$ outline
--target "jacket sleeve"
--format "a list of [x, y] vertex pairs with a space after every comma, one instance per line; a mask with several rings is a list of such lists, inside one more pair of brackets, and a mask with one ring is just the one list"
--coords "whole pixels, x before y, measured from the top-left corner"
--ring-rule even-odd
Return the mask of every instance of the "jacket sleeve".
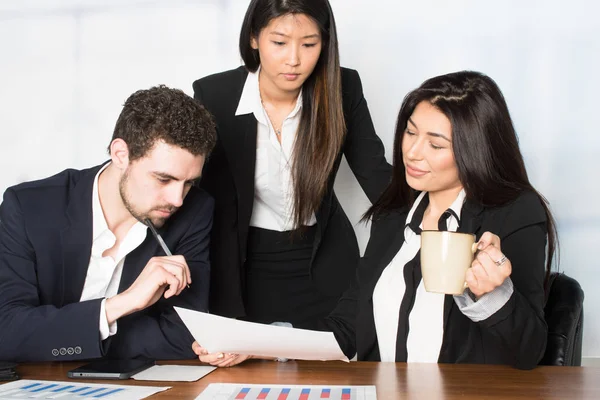
[[25, 361], [62, 361], [102, 357], [105, 353], [105, 347], [100, 339], [99, 326], [100, 299], [75, 303], [59, 308], [52, 305], [42, 305], [38, 293], [36, 253], [28, 238], [23, 212], [14, 190], [8, 189], [5, 193], [3, 202], [0, 206], [0, 359], [20, 362]]
[[392, 170], [391, 165], [386, 161], [383, 143], [377, 135], [363, 93], [361, 81], [358, 72], [353, 70], [343, 69], [343, 95], [344, 101], [350, 103], [344, 105], [347, 129], [346, 140], [344, 146], [344, 153], [350, 167], [368, 198], [373, 203], [378, 199], [390, 182]]
[[[340, 348], [348, 358], [352, 358], [356, 353], [356, 322], [358, 310], [358, 302], [360, 290], [360, 274], [361, 268], [359, 264], [354, 282], [350, 286], [339, 299], [335, 309], [330, 313], [328, 317], [319, 323], [318, 330], [325, 331], [332, 331]], [[363, 263], [361, 258], [360, 264]]]
[[370, 341], [364, 338], [373, 336], [374, 325], [372, 309], [372, 304], [369, 300], [372, 295], [370, 289], [376, 276], [374, 261], [381, 256], [381, 244], [389, 242], [389, 234], [399, 224], [395, 213], [394, 216], [378, 218], [372, 221], [369, 240], [364, 255], [359, 261], [355, 276], [350, 286], [342, 295], [335, 308], [326, 319], [319, 322], [318, 330], [327, 331], [332, 331], [341, 349], [348, 358], [352, 358], [359, 349], [358, 342], [370, 347]]
[[502, 346], [504, 354], [509, 355], [511, 365], [521, 369], [530, 369], [535, 367], [543, 357], [547, 339], [547, 327], [544, 317], [544, 290], [547, 225], [544, 211], [537, 196], [532, 193], [528, 193], [516, 201], [509, 214], [501, 217], [506, 221], [500, 232], [492, 232], [500, 237], [502, 251], [512, 263], [511, 279], [514, 287], [513, 293], [506, 304], [490, 317], [479, 322], [484, 342], [488, 345]]
[[184, 256], [192, 274], [192, 283], [189, 288], [184, 289], [180, 295], [167, 299], [163, 297], [152, 306], [144, 310], [119, 319], [117, 334], [109, 338], [110, 342], [109, 355], [117, 358], [124, 359], [139, 357], [154, 359], [184, 359], [196, 357], [192, 350], [191, 346], [194, 339], [172, 307], [176, 306], [203, 312], [208, 312], [208, 302], [210, 275], [209, 250], [209, 241], [214, 205], [213, 199], [207, 196], [201, 199], [203, 206], [199, 207], [199, 211], [189, 223], [189, 229], [178, 244], [173, 250], [173, 254], [179, 254]]

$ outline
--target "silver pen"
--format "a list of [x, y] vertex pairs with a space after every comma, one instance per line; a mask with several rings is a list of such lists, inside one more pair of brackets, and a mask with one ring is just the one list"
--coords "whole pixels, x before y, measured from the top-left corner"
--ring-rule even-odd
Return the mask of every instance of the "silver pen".
[[157, 240], [163, 251], [167, 256], [172, 256], [171, 252], [168, 248], [166, 244], [163, 239], [157, 231], [156, 229], [149, 218], [146, 218], [144, 221], [146, 224], [150, 229], [156, 240]]
[[[159, 234], [149, 218], [146, 218], [144, 221], [145, 223], [150, 229], [153, 235], [159, 244], [163, 251], [167, 256], [172, 256], [172, 254], [160, 234]], [[189, 284], [187, 284], [187, 288], [190, 288]]]

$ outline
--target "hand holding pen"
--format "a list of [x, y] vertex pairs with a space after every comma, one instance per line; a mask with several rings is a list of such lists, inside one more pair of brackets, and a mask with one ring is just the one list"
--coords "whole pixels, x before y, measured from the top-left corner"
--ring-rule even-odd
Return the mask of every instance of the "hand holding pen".
[[106, 317], [109, 324], [124, 316], [144, 309], [155, 303], [162, 297], [167, 299], [180, 294], [191, 282], [191, 272], [184, 257], [180, 255], [173, 256], [151, 222], [148, 220], [144, 221], [151, 230], [154, 236], [167, 256], [163, 257], [152, 257], [148, 262], [140, 274], [129, 288], [123, 292], [106, 299], [105, 306]]
[[[146, 218], [144, 221], [151, 231], [153, 235], [161, 247], [166, 256], [172, 256], [171, 252], [164, 241], [162, 237], [158, 232], [154, 226], [149, 218]], [[187, 284], [187, 288], [191, 288], [189, 284]]]

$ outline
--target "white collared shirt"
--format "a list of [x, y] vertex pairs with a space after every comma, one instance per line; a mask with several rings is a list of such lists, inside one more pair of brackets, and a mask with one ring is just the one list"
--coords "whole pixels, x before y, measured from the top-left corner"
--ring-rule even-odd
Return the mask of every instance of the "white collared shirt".
[[[294, 190], [291, 171], [292, 156], [296, 134], [300, 122], [302, 106], [302, 90], [298, 96], [295, 107], [284, 120], [281, 129], [281, 145], [277, 139], [274, 129], [264, 108], [261, 100], [259, 86], [260, 67], [255, 73], [249, 72], [242, 93], [235, 116], [253, 113], [257, 123], [257, 133], [254, 200], [250, 226], [277, 231], [287, 231], [297, 228], [293, 223], [293, 206]], [[316, 223], [314, 212], [310, 219], [304, 224], [310, 226]]]
[[[396, 362], [396, 345], [400, 308], [406, 289], [404, 274], [405, 265], [415, 257], [420, 248], [421, 237], [410, 228], [409, 223], [426, 192], [422, 192], [417, 198], [406, 219], [404, 231], [405, 241], [399, 251], [382, 273], [375, 287], [373, 295], [373, 311], [381, 361]], [[407, 341], [407, 362], [437, 362], [443, 338], [444, 294], [426, 292], [421, 280], [417, 289], [413, 307], [409, 315], [409, 331]], [[510, 276], [504, 283], [493, 291], [484, 295], [476, 302], [466, 293], [453, 297], [461, 312], [475, 322], [485, 319], [499, 310], [508, 300], [514, 291]], [[448, 231], [457, 231], [462, 209], [466, 194], [462, 189], [450, 207], [455, 212], [447, 220]]]
[[[126, 255], [136, 249], [145, 239], [147, 232], [147, 226], [140, 222], [136, 222], [130, 229], [120, 245], [115, 259], [109, 256], [103, 257], [103, 253], [115, 245], [116, 237], [109, 229], [100, 203], [98, 188], [98, 179], [101, 172], [111, 163], [106, 163], [96, 175], [94, 180], [92, 198], [93, 231], [91, 256], [80, 301], [84, 301], [101, 298], [107, 298], [117, 295]], [[105, 306], [106, 299], [101, 302], [100, 319], [100, 331], [101, 341], [117, 333], [117, 325], [116, 321], [109, 326], [106, 315]]]

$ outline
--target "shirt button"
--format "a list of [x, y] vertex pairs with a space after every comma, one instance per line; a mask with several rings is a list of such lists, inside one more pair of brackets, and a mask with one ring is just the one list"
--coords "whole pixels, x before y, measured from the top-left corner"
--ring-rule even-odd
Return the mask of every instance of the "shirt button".
[[54, 348], [53, 350], [52, 348], [52, 354], [55, 358], [56, 357], [60, 354], [59, 353], [58, 349]]
[[82, 352], [82, 350], [80, 346], [76, 346], [74, 349], [75, 354], [81, 354]]
[[72, 347], [68, 347], [70, 348], [67, 348], [67, 354], [69, 355], [73, 355], [74, 353], [74, 349]]
[[66, 348], [63, 347], [62, 349], [61, 347], [59, 351], [61, 356], [65, 356], [67, 353], [67, 352]]

